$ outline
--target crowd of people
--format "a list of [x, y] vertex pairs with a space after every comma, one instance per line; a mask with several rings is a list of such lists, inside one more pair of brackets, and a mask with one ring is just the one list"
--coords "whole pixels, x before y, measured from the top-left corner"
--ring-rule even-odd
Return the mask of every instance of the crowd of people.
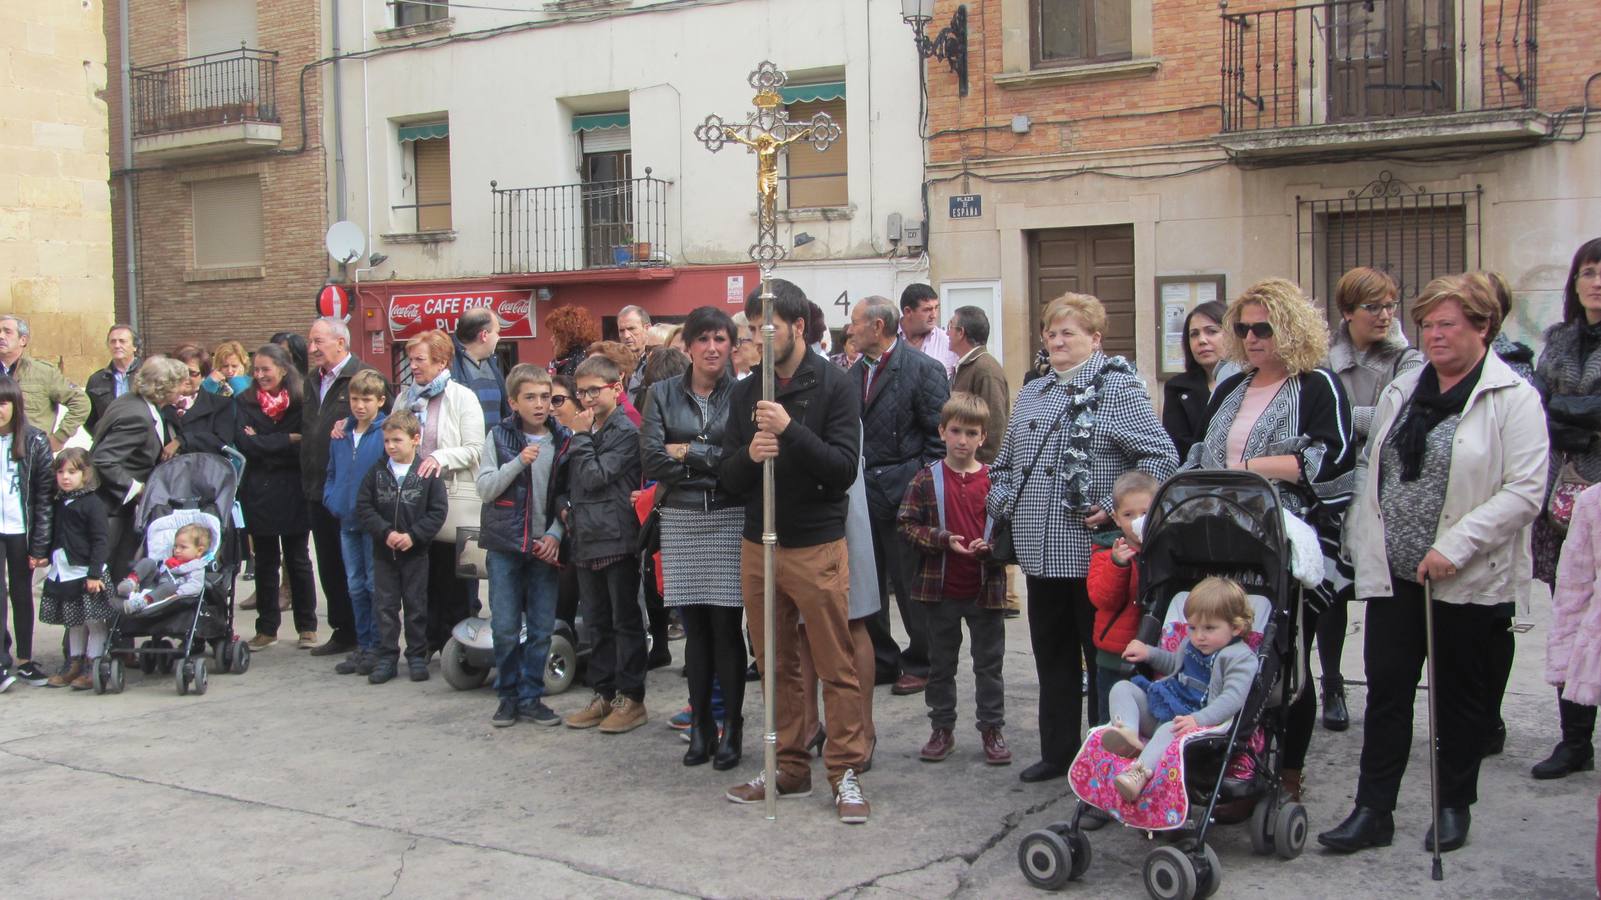
[[[1040, 355], [1015, 389], [990, 350], [985, 311], [962, 306], [941, 326], [938, 294], [926, 284], [857, 301], [837, 354], [819, 307], [792, 283], [773, 281], [773, 401], [761, 397], [758, 295], [734, 318], [710, 305], [666, 326], [635, 305], [619, 310], [615, 342], [581, 306], [550, 312], [553, 361], [500, 371], [497, 320], [485, 309], [406, 342], [407, 384], [397, 387], [352, 354], [346, 324], [326, 318], [250, 351], [236, 341], [145, 355], [132, 327], [110, 329], [110, 362], [79, 387], [27, 351], [32, 336], [22, 317], [0, 315], [0, 628], [0, 691], [14, 683], [87, 689], [90, 660], [107, 652], [108, 619], [183, 595], [214, 536], [180, 532], [172, 559], [137, 561], [136, 503], [153, 470], [176, 454], [217, 454], [244, 460], [239, 498], [255, 585], [253, 651], [275, 646], [287, 608], [299, 647], [370, 683], [424, 679], [457, 622], [481, 612], [479, 582], [458, 572], [457, 531], [476, 528], [486, 554], [498, 728], [524, 722], [620, 734], [646, 723], [646, 672], [671, 661], [669, 638], [680, 632], [689, 703], [670, 720], [686, 734], [685, 766], [740, 767], [746, 680], [770, 657], [776, 681], [777, 784], [759, 775], [725, 792], [735, 804], [810, 795], [813, 753], [822, 758], [839, 820], [858, 824], [871, 815], [862, 777], [874, 764], [873, 688], [925, 698], [931, 730], [919, 758], [936, 763], [956, 752], [958, 656], [967, 627], [981, 759], [1006, 766], [1004, 647], [1020, 569], [1038, 693], [1038, 757], [1020, 771], [1024, 783], [1065, 777], [1089, 726], [1106, 726], [1104, 744], [1141, 760], [1117, 780], [1124, 797], [1138, 796], [1168, 740], [1236, 714], [1256, 661], [1241, 645], [1251, 613], [1237, 584], [1214, 578], [1191, 591], [1188, 637], [1177, 654], [1138, 641], [1140, 525], [1163, 481], [1182, 470], [1247, 470], [1275, 483], [1286, 510], [1316, 531], [1326, 578], [1303, 595], [1296, 619], [1321, 656], [1323, 727], [1350, 727], [1341, 659], [1349, 602], [1367, 601], [1364, 731], [1353, 813], [1318, 839], [1337, 852], [1390, 844], [1425, 647], [1424, 597], [1433, 592], [1443, 814], [1425, 842], [1449, 851], [1467, 842], [1480, 762], [1505, 742], [1500, 706], [1514, 657], [1513, 621], [1537, 576], [1555, 589], [1546, 674], [1559, 693], [1561, 743], [1531, 774], [1550, 779], [1589, 769], [1601, 677], [1601, 492], [1601, 298], [1601, 238], [1579, 247], [1564, 286], [1564, 307], [1539, 356], [1503, 335], [1513, 294], [1493, 272], [1436, 278], [1403, 308], [1396, 283], [1381, 270], [1353, 269], [1334, 288], [1335, 328], [1293, 282], [1267, 278], [1229, 301], [1200, 304], [1184, 320], [1183, 372], [1165, 381], [1161, 416], [1135, 367], [1102, 351], [1108, 312], [1095, 296], [1071, 293], [1047, 302], [1038, 321]], [[577, 607], [593, 637], [586, 706], [562, 719], [544, 703], [546, 660], [560, 606]], [[1290, 709], [1279, 775], [1285, 795], [1300, 799], [1320, 698], [1306, 689]], [[764, 648], [763, 463], [775, 467], [774, 648]], [[34, 647], [34, 570], [46, 570], [38, 620], [66, 627], [61, 669], [47, 674]], [[1145, 663], [1159, 680], [1127, 679], [1125, 662]], [[317, 574], [330, 636], [319, 644]]]

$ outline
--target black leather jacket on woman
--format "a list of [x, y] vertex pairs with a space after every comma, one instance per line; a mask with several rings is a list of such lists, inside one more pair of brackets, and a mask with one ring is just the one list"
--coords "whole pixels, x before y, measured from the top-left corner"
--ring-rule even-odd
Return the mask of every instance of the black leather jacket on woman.
[[24, 449], [19, 465], [20, 487], [25, 512], [30, 556], [34, 558], [48, 558], [51, 552], [52, 528], [54, 513], [55, 481], [52, 467], [53, 455], [47, 434], [29, 424], [21, 437]]
[[[722, 490], [719, 475], [723, 454], [722, 442], [728, 419], [730, 397], [737, 380], [725, 371], [708, 397], [706, 421], [702, 422], [701, 407], [691, 392], [690, 373], [668, 379], [651, 386], [644, 408], [640, 437], [645, 478], [658, 481], [667, 493], [659, 502], [669, 507], [705, 509], [742, 505], [741, 501]], [[666, 444], [686, 443], [690, 446], [682, 463], [667, 454]]]

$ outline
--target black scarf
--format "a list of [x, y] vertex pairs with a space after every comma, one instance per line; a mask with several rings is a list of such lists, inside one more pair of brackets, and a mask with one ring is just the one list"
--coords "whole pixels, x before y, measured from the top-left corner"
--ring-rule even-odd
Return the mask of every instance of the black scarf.
[[1406, 417], [1397, 428], [1393, 442], [1401, 463], [1401, 482], [1416, 481], [1420, 475], [1428, 434], [1443, 421], [1452, 416], [1460, 414], [1482, 374], [1487, 353], [1469, 373], [1450, 390], [1442, 393], [1437, 372], [1432, 362], [1424, 367], [1408, 407]]

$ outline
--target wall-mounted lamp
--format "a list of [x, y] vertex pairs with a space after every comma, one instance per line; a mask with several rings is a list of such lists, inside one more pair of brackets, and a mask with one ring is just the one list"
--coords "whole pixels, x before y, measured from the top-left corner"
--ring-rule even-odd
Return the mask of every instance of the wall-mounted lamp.
[[548, 302], [552, 300], [554, 295], [553, 290], [549, 287], [538, 287], [535, 292], [536, 299], [541, 302]]
[[813, 242], [816, 239], [807, 232], [800, 232], [794, 235], [793, 244], [797, 248]]
[[930, 57], [945, 60], [959, 79], [959, 96], [966, 96], [968, 92], [967, 61], [967, 13], [965, 4], [958, 6], [949, 24], [943, 28], [931, 39], [925, 35], [925, 28], [933, 18], [934, 0], [902, 0], [903, 20], [913, 27], [916, 46], [921, 57], [925, 59]]
[[369, 256], [369, 266], [376, 267], [389, 259], [386, 254], [375, 252]]

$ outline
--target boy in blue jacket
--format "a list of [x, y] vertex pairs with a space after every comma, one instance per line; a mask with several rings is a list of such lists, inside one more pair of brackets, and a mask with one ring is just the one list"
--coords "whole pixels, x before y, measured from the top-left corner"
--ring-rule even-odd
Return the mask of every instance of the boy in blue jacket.
[[343, 435], [331, 441], [322, 503], [340, 522], [341, 547], [357, 640], [357, 648], [335, 667], [336, 673], [370, 675], [377, 660], [378, 631], [373, 609], [373, 545], [356, 513], [357, 496], [364, 477], [385, 455], [381, 427], [385, 417], [382, 408], [387, 399], [387, 385], [376, 369], [358, 371], [350, 380], [348, 395], [352, 416], [346, 420]]
[[[543, 702], [545, 669], [555, 620], [559, 579], [557, 566], [564, 527], [559, 519], [557, 497], [564, 493], [564, 452], [572, 433], [551, 418], [552, 378], [543, 368], [521, 363], [513, 368], [504, 386], [513, 412], [488, 430], [476, 482], [482, 505], [480, 544], [486, 550], [498, 707], [490, 723], [499, 728], [525, 721], [548, 726], [560, 724], [560, 718]], [[526, 620], [526, 642], [519, 640]]]

